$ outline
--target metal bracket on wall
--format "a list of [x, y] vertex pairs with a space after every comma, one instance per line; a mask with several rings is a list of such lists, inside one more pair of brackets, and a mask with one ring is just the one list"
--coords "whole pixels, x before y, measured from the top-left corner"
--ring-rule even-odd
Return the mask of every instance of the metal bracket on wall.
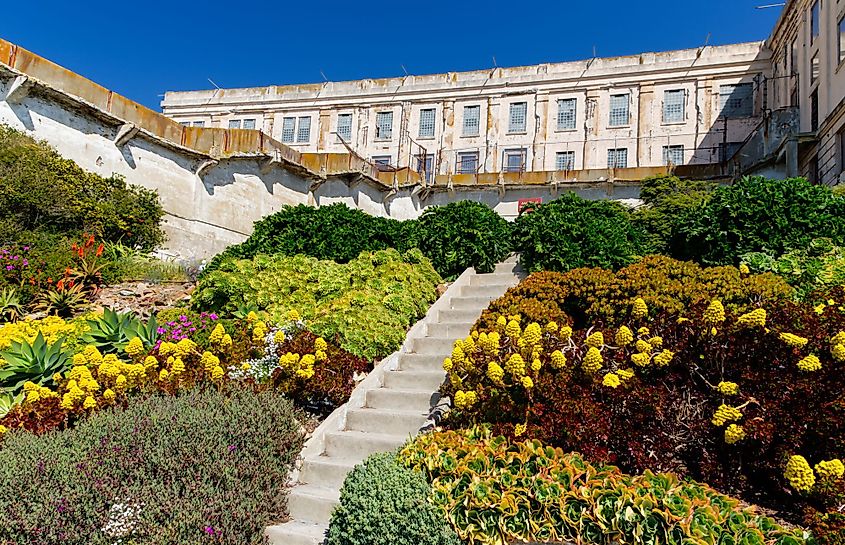
[[11, 103], [19, 101], [27, 95], [31, 86], [26, 84], [29, 82], [28, 76], [22, 75], [17, 75], [10, 85], [4, 96], [4, 102]]
[[139, 132], [139, 128], [135, 125], [131, 123], [126, 123], [121, 125], [116, 134], [114, 141], [115, 146], [119, 148], [123, 147], [123, 146]]

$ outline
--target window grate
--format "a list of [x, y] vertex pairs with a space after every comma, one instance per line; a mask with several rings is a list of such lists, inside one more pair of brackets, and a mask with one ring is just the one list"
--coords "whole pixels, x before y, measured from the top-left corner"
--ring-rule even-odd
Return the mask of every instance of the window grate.
[[294, 142], [295, 135], [296, 119], [295, 117], [283, 117], [282, 136], [282, 143], [290, 143]]
[[685, 117], [685, 102], [686, 94], [684, 90], [667, 90], [664, 94], [663, 123], [674, 123], [683, 122]]
[[337, 117], [337, 128], [336, 132], [340, 138], [347, 142], [351, 141], [352, 135], [352, 114], [339, 114]]
[[720, 86], [720, 106], [721, 116], [726, 118], [749, 117], [753, 114], [753, 84], [749, 83], [743, 83], [734, 85], [724, 85]]
[[508, 133], [522, 133], [526, 132], [527, 102], [520, 102], [518, 103], [511, 103], [509, 109], [509, 124]]
[[629, 94], [621, 94], [619, 95], [612, 95], [610, 98], [610, 111], [609, 126], [614, 127], [629, 125]]
[[419, 132], [418, 136], [421, 138], [433, 138], [435, 135], [435, 118], [436, 110], [432, 108], [430, 109], [420, 109], [420, 119]]
[[608, 168], [612, 169], [627, 168], [627, 158], [628, 150], [625, 148], [618, 148], [614, 149], [608, 149]]
[[305, 143], [309, 142], [310, 138], [310, 123], [311, 119], [309, 115], [304, 117], [299, 117], [298, 122], [297, 143]]
[[575, 151], [563, 151], [561, 152], [556, 152], [555, 163], [555, 169], [558, 171], [570, 171], [575, 170]]
[[525, 148], [518, 149], [506, 150], [504, 152], [504, 172], [524, 172], [526, 165], [526, 157], [527, 153]]
[[558, 107], [557, 126], [557, 130], [571, 130], [576, 128], [576, 117], [577, 99], [572, 98], [570, 99], [560, 99], [557, 101]]
[[388, 155], [382, 155], [378, 156], [373, 156], [372, 161], [378, 170], [382, 171], [391, 169], [392, 156]]
[[669, 145], [667, 146], [663, 146], [663, 161], [665, 165], [684, 165], [684, 155], [685, 149], [683, 145]]
[[417, 172], [423, 175], [426, 182], [431, 182], [434, 175], [434, 154], [428, 154], [424, 156], [419, 154], [416, 158], [417, 164]]
[[241, 127], [241, 121], [239, 120], [229, 120], [228, 123], [228, 128], [231, 129], [240, 129]]
[[459, 174], [473, 174], [477, 173], [479, 164], [479, 156], [478, 152], [459, 152], [457, 156], [457, 170]]
[[243, 120], [243, 128], [246, 129], [255, 129], [256, 125], [256, 120], [254, 119], [247, 119]]
[[376, 133], [375, 138], [378, 140], [388, 140], [392, 138], [393, 118], [393, 114], [392, 110], [387, 112], [377, 112], [376, 117]]
[[465, 106], [463, 110], [463, 127], [462, 136], [467, 137], [478, 136], [480, 127], [480, 105], [473, 105], [471, 106]]

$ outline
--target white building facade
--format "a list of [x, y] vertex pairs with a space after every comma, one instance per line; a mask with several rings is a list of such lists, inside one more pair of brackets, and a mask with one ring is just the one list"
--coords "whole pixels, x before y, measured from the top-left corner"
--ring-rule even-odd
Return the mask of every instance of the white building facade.
[[167, 93], [161, 105], [164, 114], [186, 125], [229, 128], [255, 128], [304, 153], [354, 153], [385, 169], [412, 169], [431, 179], [438, 175], [508, 172], [559, 171], [577, 172], [592, 169], [623, 169], [669, 165], [703, 165], [724, 163], [759, 124], [767, 105], [766, 81], [771, 77], [771, 57], [763, 43], [757, 42], [632, 56], [479, 71], [346, 82]]

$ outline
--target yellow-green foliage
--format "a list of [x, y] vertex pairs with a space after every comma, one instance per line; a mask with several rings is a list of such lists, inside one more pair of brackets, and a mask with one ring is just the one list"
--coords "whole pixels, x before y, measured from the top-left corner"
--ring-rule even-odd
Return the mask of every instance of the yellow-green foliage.
[[[72, 350], [78, 345], [78, 340], [88, 329], [87, 320], [83, 317], [67, 321], [58, 317], [52, 316], [39, 320], [25, 320], [0, 324], [0, 350], [8, 349], [14, 342], [32, 342], [40, 332], [48, 344], [52, 344], [60, 338], [64, 338], [64, 346]], [[2, 365], [2, 359], [0, 359], [0, 365]]]
[[460, 537], [469, 544], [490, 545], [528, 541], [564, 541], [598, 545], [621, 543], [650, 545], [687, 544], [799, 545], [810, 542], [809, 536], [798, 530], [788, 530], [736, 500], [694, 481], [682, 481], [672, 474], [655, 474], [649, 471], [637, 476], [624, 474], [612, 466], [593, 466], [577, 454], [568, 454], [535, 441], [512, 443], [502, 437], [495, 437], [483, 427], [467, 431], [439, 432], [420, 436], [400, 453], [400, 458], [407, 466], [423, 471], [431, 484], [431, 501], [442, 509]]

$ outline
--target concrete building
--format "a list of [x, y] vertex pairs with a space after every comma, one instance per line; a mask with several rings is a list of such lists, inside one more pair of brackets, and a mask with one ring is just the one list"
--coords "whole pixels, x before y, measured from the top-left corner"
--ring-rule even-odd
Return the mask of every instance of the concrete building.
[[[385, 170], [407, 169], [419, 172], [429, 184], [447, 183], [448, 176], [487, 173], [554, 172], [556, 180], [584, 179], [584, 170], [609, 169], [609, 177], [625, 176], [622, 170], [671, 165], [723, 165], [759, 124], [767, 107], [764, 81], [771, 77], [770, 53], [760, 42], [629, 56], [479, 71], [344, 82], [167, 93], [162, 103], [163, 113], [184, 125], [229, 128], [256, 128], [296, 150], [313, 153], [354, 153]], [[725, 173], [712, 168], [713, 176]]]

